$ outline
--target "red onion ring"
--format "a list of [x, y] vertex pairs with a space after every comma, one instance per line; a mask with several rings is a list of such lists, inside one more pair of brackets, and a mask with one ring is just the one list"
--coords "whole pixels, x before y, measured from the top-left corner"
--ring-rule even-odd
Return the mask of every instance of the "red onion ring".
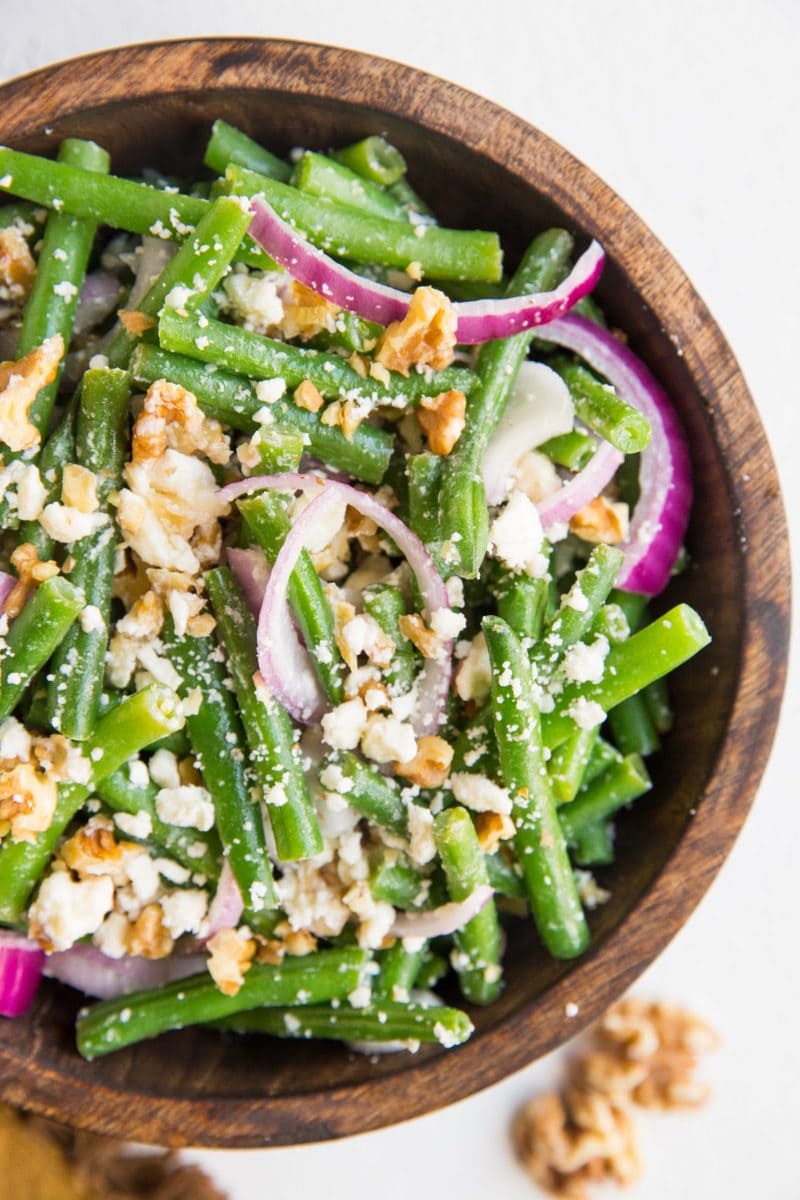
[[567, 524], [574, 515], [599, 495], [611, 480], [624, 458], [623, 454], [606, 441], [601, 441], [592, 458], [585, 468], [570, 479], [559, 490], [536, 506], [545, 534], [549, 534], [553, 527], [560, 524]]
[[[263, 197], [257, 196], [252, 201], [254, 216], [249, 232], [255, 241], [295, 279], [327, 300], [366, 319], [385, 325], [402, 319], [409, 309], [409, 295], [398, 289], [364, 279], [309, 244], [301, 235], [279, 216]], [[605, 256], [598, 242], [593, 241], [565, 280], [552, 291], [524, 296], [454, 303], [453, 309], [457, 319], [456, 337], [459, 344], [478, 344], [496, 338], [502, 338], [551, 321], [563, 315], [594, 288], [601, 275]]]
[[261, 607], [270, 569], [264, 554], [260, 550], [229, 547], [226, 551], [228, 563], [250, 611], [257, 617]]
[[244, 908], [242, 896], [227, 858], [222, 867], [214, 898], [209, 908], [205, 940], [209, 939], [222, 930], [236, 928], [241, 918]]
[[9, 596], [18, 581], [14, 576], [6, 572], [0, 571], [0, 611], [1, 613]]
[[174, 955], [156, 960], [127, 956], [117, 959], [107, 956], [91, 944], [77, 944], [69, 949], [48, 955], [44, 967], [44, 974], [96, 998], [107, 999], [160, 986], [166, 983], [201, 973], [207, 969], [206, 955]]
[[458, 930], [482, 910], [493, 896], [493, 888], [487, 884], [481, 884], [463, 901], [449, 903], [427, 911], [399, 913], [390, 931], [393, 936], [401, 938], [429, 938], [448, 935]]
[[115, 310], [122, 292], [122, 287], [117, 278], [109, 273], [98, 271], [87, 275], [79, 295], [73, 326], [73, 336], [80, 336], [92, 330]]
[[692, 499], [691, 463], [685, 437], [677, 416], [664, 391], [641, 360], [625, 345], [603, 328], [577, 314], [571, 314], [541, 330], [539, 336], [544, 340], [573, 351], [610, 382], [627, 401], [643, 413], [651, 425], [652, 437], [650, 444], [640, 455], [640, 495], [632, 517], [628, 538], [623, 548], [625, 557], [617, 582], [619, 588], [655, 596], [667, 585], [680, 550], [688, 523]]
[[[407, 560], [417, 579], [428, 616], [439, 609], [450, 608], [445, 585], [423, 543], [398, 517], [368, 494], [340, 482], [297, 473], [251, 477], [227, 486], [219, 493], [227, 501], [265, 487], [283, 491], [301, 491], [318, 493], [294, 524], [272, 568], [260, 613], [258, 646], [259, 668], [270, 691], [296, 719], [309, 723], [318, 720], [324, 710], [324, 699], [314, 677], [314, 695], [308, 678], [288, 669], [287, 656], [288, 632], [291, 622], [287, 599], [288, 580], [310, 530], [329, 505], [343, 502], [373, 521], [389, 535]], [[426, 659], [417, 684], [417, 711], [412, 723], [418, 735], [435, 733], [440, 726], [448, 694], [451, 669], [451, 643], [446, 643], [439, 658]]]
[[3, 930], [0, 934], [0, 1016], [10, 1018], [21, 1016], [30, 1008], [38, 988], [43, 970], [45, 954], [37, 944], [22, 935]]

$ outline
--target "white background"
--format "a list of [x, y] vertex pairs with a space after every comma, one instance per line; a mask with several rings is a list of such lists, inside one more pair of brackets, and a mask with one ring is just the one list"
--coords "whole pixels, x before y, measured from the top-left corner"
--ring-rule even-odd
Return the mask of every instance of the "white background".
[[[344, 0], [144, 0], [123, 4], [110, 0], [0, 0], [4, 34], [0, 42], [0, 78], [76, 54], [129, 41], [202, 34], [260, 34], [331, 42], [401, 59], [483, 93], [535, 123], [583, 159], [622, 195], [672, 250], [711, 307], [744, 367], [778, 458], [788, 511], [800, 517], [800, 432], [798, 254], [800, 71], [800, 5], [794, 0], [562, 0], [485, 3], [406, 0], [403, 4]], [[797, 1122], [800, 1113], [798, 902], [798, 810], [796, 751], [800, 706], [797, 655], [776, 747], [755, 810], [722, 873], [687, 926], [636, 987], [637, 993], [686, 1003], [713, 1020], [724, 1036], [724, 1048], [706, 1069], [716, 1097], [701, 1114], [656, 1116], [642, 1121], [645, 1174], [627, 1194], [633, 1200], [750, 1200], [798, 1200], [800, 1188]], [[550, 1082], [560, 1064], [557, 1054], [469, 1101], [400, 1127], [343, 1142], [296, 1149], [196, 1154], [235, 1200], [265, 1195], [280, 1200], [322, 1193], [336, 1200], [447, 1197], [456, 1182], [461, 1200], [530, 1198], [535, 1191], [515, 1165], [507, 1144], [508, 1121], [520, 1102]]]

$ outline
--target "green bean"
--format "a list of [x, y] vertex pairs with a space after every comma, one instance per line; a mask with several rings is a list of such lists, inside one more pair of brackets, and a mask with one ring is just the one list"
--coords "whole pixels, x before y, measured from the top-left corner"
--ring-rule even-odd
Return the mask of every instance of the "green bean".
[[[168, 300], [181, 310], [199, 308], [222, 279], [241, 243], [251, 219], [251, 214], [244, 211], [233, 197], [221, 197], [211, 204], [199, 221], [193, 232], [189, 234], [136, 307], [139, 312], [155, 319]], [[111, 366], [127, 366], [132, 352], [141, 335], [132, 334], [120, 323], [106, 351]], [[197, 319], [202, 325], [202, 313]]]
[[[456, 949], [453, 962], [463, 994], [470, 1002], [485, 1005], [496, 999], [502, 988], [502, 973], [500, 965], [500, 926], [494, 901], [490, 899], [479, 912], [454, 934]], [[465, 900], [480, 886], [488, 884], [488, 874], [485, 861], [473, 823], [466, 809], [455, 805], [439, 813], [434, 820], [434, 833], [438, 850], [446, 876], [448, 891], [452, 900], [459, 903]]]
[[487, 704], [481, 707], [475, 715], [462, 726], [456, 739], [451, 769], [452, 773], [465, 771], [484, 775], [492, 779], [499, 773], [499, 764], [496, 741], [494, 735], [491, 705]]
[[407, 377], [393, 373], [388, 385], [364, 378], [340, 356], [271, 339], [243, 328], [193, 314], [182, 316], [167, 307], [159, 318], [159, 340], [163, 349], [187, 355], [255, 379], [283, 378], [290, 390], [309, 379], [325, 398], [338, 398], [342, 393], [374, 403], [391, 405], [401, 398], [403, 403], [456, 388], [462, 391], [471, 389], [475, 380], [471, 372], [461, 367], [450, 367], [429, 376], [415, 372]]
[[559, 610], [549, 623], [540, 645], [535, 650], [533, 660], [537, 668], [537, 679], [552, 675], [568, 648], [581, 641], [591, 629], [601, 607], [607, 598], [623, 560], [622, 552], [614, 546], [598, 545], [593, 549], [585, 567], [577, 573], [574, 581], [568, 592], [561, 596]]
[[420, 197], [404, 176], [389, 186], [388, 190], [391, 196], [400, 202], [409, 214], [413, 213], [425, 217], [433, 219], [431, 209]]
[[83, 1058], [92, 1059], [165, 1032], [216, 1020], [259, 1007], [316, 1004], [337, 1000], [342, 1001], [359, 986], [366, 957], [362, 950], [351, 948], [319, 952], [305, 957], [287, 958], [278, 966], [251, 964], [239, 991], [231, 997], [220, 991], [209, 974], [203, 973], [156, 988], [104, 1001], [82, 1011], [77, 1021], [77, 1046]]
[[[67, 463], [75, 461], [75, 426], [80, 388], [74, 399], [67, 407], [53, 431], [45, 442], [40, 454], [38, 464], [41, 481], [46, 491], [45, 505], [60, 500], [63, 470]], [[31, 519], [21, 523], [19, 531], [19, 544], [33, 544], [41, 561], [52, 558], [55, 547], [54, 541], [45, 531], [38, 519]]]
[[33, 204], [22, 201], [20, 202], [8, 202], [0, 207], [0, 229], [16, 228], [27, 238], [36, 237], [45, 223], [47, 216], [46, 210]]
[[571, 432], [553, 437], [538, 447], [539, 451], [544, 454], [556, 464], [574, 472], [582, 471], [591, 460], [594, 455], [597, 445], [593, 438], [577, 429]]
[[614, 860], [614, 831], [613, 822], [600, 822], [585, 826], [576, 836], [574, 842], [571, 846], [571, 853], [574, 861], [581, 866], [600, 866], [612, 864]]
[[[166, 378], [193, 392], [203, 412], [238, 430], [251, 433], [256, 427], [253, 415], [264, 406], [250, 380], [182, 355], [171, 354], [152, 346], [140, 344], [132, 355], [130, 367], [137, 385], [146, 386], [158, 379]], [[276, 423], [283, 428], [295, 430], [308, 439], [307, 446], [309, 453], [333, 468], [365, 482], [378, 485], [382, 480], [392, 458], [393, 438], [389, 433], [363, 421], [349, 441], [339, 427], [323, 425], [318, 414], [299, 408], [291, 401], [276, 400], [270, 406]]]
[[624, 613], [629, 624], [631, 631], [636, 632], [645, 620], [647, 611], [647, 596], [614, 588], [610, 594], [609, 601], [619, 606]]
[[614, 644], [625, 641], [630, 634], [631, 630], [624, 612], [619, 605], [612, 603], [607, 603], [599, 609], [591, 628], [591, 633], [594, 637], [603, 636], [608, 640], [609, 644]]
[[598, 728], [586, 730], [579, 729], [553, 751], [547, 765], [553, 794], [557, 804], [564, 804], [573, 800], [580, 789], [593, 749], [598, 737]]
[[333, 152], [333, 158], [342, 163], [363, 178], [383, 187], [388, 187], [396, 183], [405, 175], [406, 163], [401, 153], [390, 143], [378, 135], [371, 135], [355, 143]]
[[418, 262], [425, 275], [441, 279], [466, 279], [496, 281], [502, 275], [502, 251], [498, 236], [493, 232], [453, 230], [430, 225], [414, 225], [367, 214], [326, 199], [309, 196], [293, 188], [232, 164], [226, 171], [226, 180], [233, 193], [250, 197], [262, 194], [282, 219], [289, 222], [305, 233], [314, 245], [339, 257], [371, 265], [404, 269], [412, 262]]
[[290, 428], [272, 424], [260, 427], [256, 432], [250, 444], [258, 457], [258, 467], [250, 470], [250, 474], [275, 474], [298, 471], [305, 447], [302, 433]]
[[[302, 549], [289, 578], [288, 589], [289, 602], [297, 618], [301, 634], [323, 688], [332, 704], [339, 704], [343, 698], [343, 676], [344, 666], [335, 637], [333, 615], [321, 581], [308, 551]], [[270, 564], [274, 564], [291, 528], [292, 523], [281, 495], [264, 490], [259, 495], [240, 500], [238, 506], [250, 532], [264, 551]]]
[[636, 754], [627, 755], [620, 763], [612, 764], [586, 788], [582, 789], [572, 802], [561, 807], [558, 818], [567, 841], [571, 844], [588, 828], [608, 820], [616, 812], [651, 789], [652, 783], [642, 758]]
[[669, 700], [668, 686], [665, 679], [661, 679], [648, 686], [642, 693], [654, 726], [658, 733], [665, 734], [671, 730], [673, 722], [673, 715]]
[[589, 759], [581, 786], [586, 787], [605, 771], [610, 765], [622, 762], [623, 756], [613, 745], [601, 737], [598, 737], [595, 742]]
[[[98, 720], [111, 615], [112, 590], [117, 544], [113, 521], [109, 520], [107, 524], [73, 544], [72, 553], [75, 562], [69, 580], [83, 592], [86, 603], [96, 611], [96, 621], [86, 629], [78, 622], [68, 631], [53, 657], [48, 696], [49, 724], [71, 739], [82, 741], [89, 737]], [[108, 495], [121, 485], [122, 469], [126, 455], [130, 376], [125, 371], [101, 369], [85, 372], [82, 382], [76, 441], [80, 463], [96, 477], [99, 511], [108, 514]]]
[[389, 949], [379, 952], [376, 957], [380, 967], [379, 974], [374, 978], [372, 991], [374, 1003], [386, 1000], [407, 1003], [427, 952], [428, 941], [420, 941], [413, 950], [407, 949], [402, 939], [397, 939]]
[[651, 717], [643, 694], [638, 694], [630, 697], [609, 711], [608, 722], [614, 742], [623, 755], [636, 754], [645, 757], [659, 750], [661, 743]]
[[440, 1043], [448, 1047], [459, 1045], [468, 1040], [474, 1028], [467, 1014], [457, 1009], [440, 1006], [424, 1006], [383, 1000], [367, 1008], [326, 1007], [278, 1008], [262, 1008], [231, 1017], [220, 1023], [221, 1027], [240, 1033], [261, 1033], [278, 1037], [331, 1039], [349, 1042], [407, 1042], [414, 1046], [419, 1043]]
[[[178, 242], [191, 233], [212, 203], [200, 197], [165, 191], [149, 184], [109, 175], [100, 175], [65, 162], [57, 162], [0, 146], [0, 178], [9, 180], [0, 186], [0, 191], [12, 194], [78, 218], [145, 236], [149, 235]], [[261, 268], [275, 265], [248, 237], [237, 255], [239, 260]]]
[[537, 641], [541, 638], [548, 600], [548, 580], [544, 578], [532, 578], [525, 573], [513, 572], [502, 569], [497, 572], [494, 589], [497, 600], [497, 613], [519, 637]]
[[449, 972], [449, 961], [444, 957], [428, 949], [425, 955], [416, 980], [416, 988], [421, 989], [433, 989]]
[[[180, 728], [184, 719], [174, 695], [167, 689], [155, 684], [129, 697], [99, 721], [92, 738], [84, 745], [84, 754], [91, 764], [95, 786], [118, 769], [121, 765], [164, 734]], [[92, 794], [92, 784], [64, 783], [58, 785], [57, 805], [50, 825], [31, 842], [14, 841], [8, 836], [0, 846], [0, 921], [12, 925], [22, 918], [34, 888], [44, 872], [60, 838], [73, 818]]]
[[549, 952], [556, 958], [572, 958], [582, 953], [588, 945], [589, 933], [574, 880], [546, 768], [539, 713], [536, 706], [533, 675], [527, 656], [515, 634], [500, 618], [487, 616], [482, 624], [492, 665], [492, 706], [502, 777], [512, 796], [517, 857], [524, 875], [529, 903], [541, 938]]
[[421, 540], [428, 546], [437, 545], [442, 541], [439, 507], [439, 494], [445, 461], [442, 457], [428, 451], [407, 457], [406, 466], [408, 485], [409, 525]]
[[407, 857], [388, 850], [373, 859], [370, 872], [370, 890], [375, 900], [388, 902], [399, 910], [426, 909], [446, 900], [447, 895], [443, 888], [443, 882], [437, 873], [426, 877]]
[[353, 353], [364, 354], [374, 349], [383, 330], [383, 327], [342, 309], [337, 314], [333, 330], [322, 330], [309, 340], [311, 347], [325, 350], [338, 349]]
[[680, 604], [610, 650], [601, 682], [597, 684], [568, 684], [556, 698], [556, 709], [543, 715], [542, 728], [545, 745], [552, 749], [566, 739], [577, 727], [570, 710], [593, 702], [606, 712], [684, 663], [710, 643], [710, 636], [699, 615], [688, 605]]
[[250, 749], [250, 767], [265, 798], [278, 857], [283, 861], [311, 858], [323, 850], [322, 836], [306, 782], [295, 732], [286, 711], [266, 690], [255, 686], [254, 677], [258, 669], [256, 651], [256, 629], [255, 622], [229, 571], [222, 567], [205, 574], [205, 582], [228, 658], [242, 720]]
[[393, 584], [376, 583], [363, 588], [361, 598], [364, 609], [393, 641], [396, 648], [384, 675], [392, 695], [403, 695], [412, 687], [419, 664], [419, 659], [413, 644], [399, 629], [399, 618], [408, 611], [401, 590]]
[[329, 781], [333, 779], [338, 781], [336, 786], [322, 785], [345, 796], [349, 805], [373, 823], [399, 836], [404, 836], [408, 829], [407, 811], [398, 786], [387, 776], [383, 775], [350, 751], [338, 751], [324, 758], [320, 766], [320, 778], [324, 777]]
[[291, 181], [293, 185], [309, 195], [331, 200], [366, 213], [391, 220], [407, 221], [407, 214], [403, 205], [380, 186], [371, 182], [347, 166], [321, 154], [306, 150], [295, 166]]
[[287, 182], [292, 174], [289, 165], [241, 131], [223, 120], [218, 119], [213, 123], [203, 162], [219, 175], [223, 175], [228, 165], [233, 162], [270, 177]]
[[12, 712], [26, 687], [60, 644], [85, 602], [83, 593], [64, 577], [56, 576], [47, 580], [36, 589], [1, 640], [0, 659], [2, 666], [2, 680], [0, 684], [0, 723]]
[[604, 383], [585, 367], [566, 357], [555, 356], [549, 364], [561, 375], [568, 387], [574, 403], [576, 414], [580, 421], [625, 454], [640, 453], [650, 442], [652, 434], [650, 424], [646, 417], [619, 395], [613, 387]]
[[581, 298], [575, 306], [573, 311], [583, 316], [604, 328], [608, 328], [608, 323], [600, 306], [592, 295], [588, 295]]
[[518, 865], [510, 863], [501, 851], [492, 854], [488, 854], [485, 859], [489, 883], [497, 894], [506, 897], [516, 899], [526, 899], [526, 891], [524, 879]]
[[247, 918], [258, 929], [258, 924], [276, 904], [274, 885], [268, 857], [261, 810], [251, 794], [245, 770], [247, 744], [234, 699], [226, 684], [228, 670], [224, 654], [204, 637], [176, 636], [173, 624], [168, 619], [162, 635], [170, 660], [180, 676], [182, 698], [198, 687], [202, 697], [198, 712], [186, 718], [186, 726], [197, 764], [214, 804], [217, 828], [223, 848], [244, 901]]
[[206, 832], [167, 824], [158, 817], [156, 803], [159, 787], [150, 779], [145, 786], [135, 785], [130, 778], [127, 765], [95, 784], [97, 794], [107, 807], [116, 812], [134, 815], [144, 812], [149, 816], [152, 827], [152, 838], [160, 852], [173, 859], [194, 873], [215, 881], [219, 877], [221, 849], [217, 838], [213, 831]]
[[[491, 341], [480, 348], [476, 369], [481, 385], [469, 398], [467, 408], [467, 424], [451, 454], [447, 457], [441, 489], [442, 528], [453, 562], [459, 573], [469, 578], [476, 577], [484, 557], [488, 540], [487, 506], [480, 470], [484, 451], [501, 417], [520, 366], [526, 356], [533, 334], [529, 331], [501, 340]], [[508, 295], [521, 295], [549, 289], [559, 282], [569, 270], [569, 258], [573, 244], [572, 238], [563, 230], [551, 230], [536, 238], [527, 251], [508, 288]]]

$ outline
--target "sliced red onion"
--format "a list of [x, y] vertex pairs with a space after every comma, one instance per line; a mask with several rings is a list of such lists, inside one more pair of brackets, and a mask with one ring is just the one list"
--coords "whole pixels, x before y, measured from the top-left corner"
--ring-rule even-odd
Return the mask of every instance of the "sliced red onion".
[[117, 278], [108, 272], [98, 271], [86, 276], [78, 301], [74, 320], [73, 335], [79, 336], [92, 330], [115, 311], [123, 289]]
[[117, 959], [106, 955], [91, 944], [77, 944], [69, 949], [48, 955], [44, 967], [44, 974], [99, 999], [108, 999], [134, 992], [154, 988], [173, 981], [201, 973], [207, 969], [206, 955], [174, 955], [156, 960], [127, 956]]
[[11, 1018], [17, 1017], [27, 1012], [33, 1001], [42, 975], [45, 957], [44, 953], [36, 943], [21, 935], [8, 931], [0, 931], [0, 1016]]
[[0, 611], [1, 613], [9, 596], [18, 581], [14, 576], [4, 571], [0, 571]]
[[429, 938], [448, 935], [460, 929], [482, 910], [493, 896], [493, 888], [487, 884], [481, 884], [464, 901], [448, 903], [439, 907], [425, 911], [399, 913], [389, 933], [396, 937], [403, 938]]
[[[385, 325], [403, 318], [408, 310], [411, 297], [398, 289], [365, 279], [346, 268], [313, 246], [277, 214], [262, 196], [251, 200], [255, 216], [248, 232], [292, 277], [329, 301], [364, 318]], [[551, 321], [565, 314], [597, 285], [604, 263], [604, 251], [594, 240], [565, 280], [553, 291], [516, 297], [454, 303], [453, 308], [457, 321], [456, 337], [460, 344], [477, 344], [496, 338], [502, 338]]]
[[145, 236], [137, 253], [137, 258], [134, 283], [126, 303], [128, 309], [135, 310], [140, 302], [177, 251], [177, 245], [168, 240], [155, 237]]
[[567, 523], [579, 511], [599, 495], [611, 480], [624, 458], [623, 454], [606, 441], [601, 441], [593, 457], [584, 469], [573, 476], [564, 486], [536, 506], [544, 531], [547, 535], [554, 527]]
[[[229, 502], [242, 495], [265, 487], [285, 491], [300, 490], [317, 493], [294, 524], [273, 566], [265, 593], [259, 623], [259, 667], [269, 690], [299, 720], [309, 723], [320, 718], [326, 703], [315, 677], [313, 695], [309, 678], [288, 669], [291, 621], [287, 600], [288, 581], [297, 559], [317, 524], [334, 504], [344, 503], [373, 521], [389, 535], [407, 560], [417, 579], [428, 617], [438, 610], [450, 608], [445, 585], [423, 543], [398, 517], [368, 494], [348, 485], [316, 476], [288, 473], [284, 475], [252, 477], [225, 487], [219, 494]], [[446, 642], [439, 657], [426, 660], [417, 682], [416, 714], [410, 719], [417, 735], [436, 733], [441, 724], [449, 687], [451, 668], [451, 644]]]
[[679, 553], [688, 523], [692, 499], [691, 463], [685, 437], [677, 416], [664, 391], [641, 360], [625, 345], [606, 330], [576, 313], [547, 326], [541, 333], [542, 339], [571, 350], [607, 379], [628, 402], [644, 414], [652, 429], [652, 441], [641, 454], [639, 479], [640, 495], [632, 517], [628, 538], [624, 546], [625, 559], [616, 584], [624, 589], [650, 595], [658, 594], [667, 584]]
[[269, 564], [261, 550], [228, 547], [226, 551], [227, 559], [232, 572], [247, 604], [254, 617], [258, 618], [270, 570]]
[[235, 928], [239, 923], [244, 907], [242, 896], [228, 860], [224, 861], [214, 898], [210, 906], [207, 921], [206, 940], [222, 930]]
[[487, 501], [491, 505], [501, 504], [508, 492], [510, 475], [514, 466], [523, 454], [555, 436], [571, 431], [574, 423], [574, 406], [567, 386], [557, 373], [542, 363], [527, 361], [521, 365], [510, 397], [496, 430], [484, 454], [481, 467]]

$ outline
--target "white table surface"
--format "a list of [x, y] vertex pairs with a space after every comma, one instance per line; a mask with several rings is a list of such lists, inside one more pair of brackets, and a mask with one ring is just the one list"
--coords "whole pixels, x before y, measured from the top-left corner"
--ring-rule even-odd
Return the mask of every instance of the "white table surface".
[[[307, 0], [141, 0], [125, 5], [109, 0], [30, 0], [13, 6], [13, 22], [0, 42], [0, 78], [76, 54], [130, 41], [204, 34], [282, 35], [345, 45], [404, 60], [485, 94], [541, 127], [591, 166], [625, 198], [670, 248], [710, 305], [744, 367], [779, 462], [788, 511], [800, 515], [798, 348], [800, 341], [797, 214], [800, 189], [796, 128], [800, 104], [800, 5], [794, 0], [636, 0], [476, 3], [471, 0], [407, 0], [401, 5], [336, 0], [326, 5]], [[641, 995], [673, 999], [709, 1016], [724, 1036], [724, 1048], [707, 1066], [716, 1096], [700, 1114], [652, 1116], [641, 1121], [646, 1173], [628, 1193], [632, 1200], [779, 1200], [800, 1198], [797, 1119], [800, 1114], [800, 1052], [796, 1035], [800, 977], [797, 935], [798, 798], [795, 744], [800, 727], [797, 653], [777, 743], [754, 810], [723, 871], [686, 927], [634, 989]], [[535, 1192], [508, 1152], [507, 1129], [517, 1105], [557, 1076], [562, 1054], [553, 1055], [466, 1102], [399, 1127], [336, 1143], [266, 1151], [193, 1153], [236, 1200], [267, 1195], [273, 1200], [323, 1193], [350, 1200], [446, 1197], [457, 1177], [460, 1200], [530, 1198]]]

